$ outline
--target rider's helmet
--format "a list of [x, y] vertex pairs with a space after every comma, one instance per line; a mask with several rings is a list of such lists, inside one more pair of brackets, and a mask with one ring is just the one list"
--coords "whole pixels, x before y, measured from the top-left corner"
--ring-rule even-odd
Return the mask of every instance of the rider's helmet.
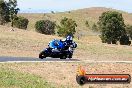
[[73, 37], [71, 36], [67, 36], [65, 42], [66, 40], [66, 43], [70, 45], [70, 43], [71, 45], [73, 41]]
[[67, 36], [66, 39], [68, 41], [72, 41], [73, 40], [72, 36]]

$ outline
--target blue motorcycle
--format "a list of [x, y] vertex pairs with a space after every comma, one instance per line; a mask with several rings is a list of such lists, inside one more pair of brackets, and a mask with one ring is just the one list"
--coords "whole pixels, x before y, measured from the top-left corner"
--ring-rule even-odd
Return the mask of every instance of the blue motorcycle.
[[48, 48], [44, 49], [41, 53], [40, 51], [39, 58], [42, 59], [48, 57], [57, 58], [64, 59], [68, 58], [72, 58], [73, 52], [74, 50], [77, 46], [77, 44], [71, 40], [70, 41], [67, 37], [65, 41], [55, 39], [53, 40], [49, 43]]

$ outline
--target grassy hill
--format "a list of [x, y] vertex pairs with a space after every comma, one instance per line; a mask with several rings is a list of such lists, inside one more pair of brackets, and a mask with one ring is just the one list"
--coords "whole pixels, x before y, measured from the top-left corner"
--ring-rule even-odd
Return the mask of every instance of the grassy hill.
[[[54, 21], [58, 24], [59, 24], [60, 20], [64, 17], [72, 18], [72, 19], [76, 21], [78, 25], [77, 30], [77, 34], [86, 35], [94, 35], [92, 34], [94, 33], [89, 30], [94, 23], [97, 23], [99, 17], [103, 12], [108, 11], [114, 11], [112, 10], [116, 11], [121, 12], [123, 15], [125, 23], [128, 24], [132, 25], [132, 14], [125, 12], [113, 9], [100, 7], [96, 7], [92, 8], [88, 8], [82, 9], [71, 11], [64, 12], [48, 13], [22, 13], [18, 15], [23, 16], [29, 19], [30, 22], [29, 23], [28, 29], [30, 30], [34, 30], [34, 25], [36, 21], [44, 19], [48, 19]], [[90, 26], [91, 27], [86, 27], [85, 22], [88, 21]]]

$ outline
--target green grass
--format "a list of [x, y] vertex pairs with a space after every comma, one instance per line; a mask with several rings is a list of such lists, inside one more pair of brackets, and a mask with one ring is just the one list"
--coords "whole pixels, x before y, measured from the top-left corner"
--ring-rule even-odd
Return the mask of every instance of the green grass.
[[41, 78], [35, 75], [23, 73], [17, 72], [13, 70], [5, 68], [1, 67], [3, 68], [0, 68], [0, 88], [55, 88], [53, 86]]

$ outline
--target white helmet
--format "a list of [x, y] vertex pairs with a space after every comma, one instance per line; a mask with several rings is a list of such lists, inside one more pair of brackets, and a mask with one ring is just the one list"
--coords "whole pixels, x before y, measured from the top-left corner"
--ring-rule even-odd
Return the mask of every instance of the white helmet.
[[72, 41], [73, 40], [72, 36], [68, 36], [67, 35], [66, 40], [71, 40]]

